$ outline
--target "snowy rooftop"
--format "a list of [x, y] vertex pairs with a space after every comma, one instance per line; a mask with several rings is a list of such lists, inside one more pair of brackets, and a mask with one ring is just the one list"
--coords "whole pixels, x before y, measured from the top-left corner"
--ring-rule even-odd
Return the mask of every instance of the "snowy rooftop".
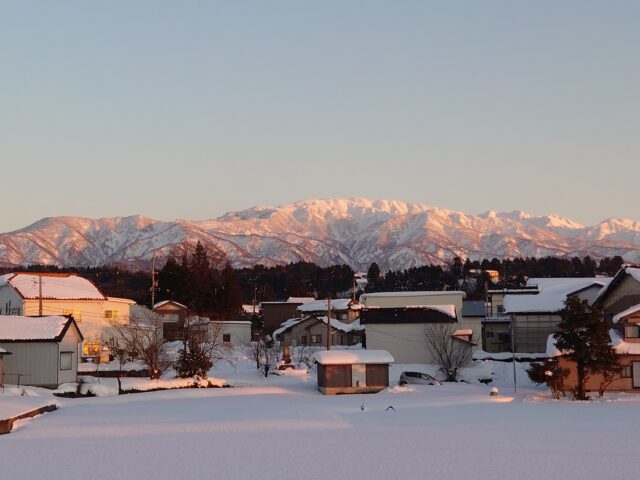
[[615, 315], [612, 319], [613, 323], [617, 323], [634, 314], [639, 313], [640, 313], [640, 304], [639, 304], [632, 306], [621, 312]]
[[365, 293], [361, 295], [361, 299], [381, 297], [413, 297], [434, 296], [445, 295], [458, 294], [464, 297], [467, 295], [463, 291], [449, 290], [445, 291], [412, 291], [390, 292], [383, 292]]
[[[348, 298], [343, 299], [331, 299], [331, 306], [332, 310], [348, 310], [346, 309], [357, 310], [363, 308], [358, 302]], [[305, 303], [297, 307], [297, 310], [301, 312], [306, 312], [327, 311], [327, 300], [316, 300]]]
[[63, 316], [31, 317], [17, 316], [6, 316], [0, 315], [0, 341], [54, 340], [62, 333], [65, 327], [70, 320]]
[[539, 290], [539, 294], [523, 295], [506, 295], [504, 298], [504, 308], [506, 313], [535, 312], [556, 312], [564, 308], [564, 303], [568, 295], [575, 293], [595, 285], [598, 288], [605, 286], [611, 281], [611, 278], [605, 277], [587, 277], [583, 278], [531, 278], [527, 283], [528, 286], [537, 285]]
[[136, 302], [133, 300], [124, 298], [114, 297], [107, 297], [107, 300], [111, 302], [121, 303], [125, 303], [131, 305], [135, 304]]
[[394, 362], [393, 356], [388, 352], [384, 350], [363, 350], [334, 350], [315, 352], [314, 357], [317, 363], [327, 365], [363, 364], [385, 364]]
[[20, 296], [26, 299], [35, 299], [39, 298], [40, 279], [42, 279], [42, 298], [46, 299], [61, 300], [105, 300], [106, 298], [96, 287], [93, 283], [86, 279], [73, 274], [52, 274], [10, 273], [5, 275], [0, 276], [0, 287], [8, 285], [12, 286]]
[[290, 297], [287, 299], [287, 303], [299, 303], [303, 304], [315, 301], [315, 297]]
[[[611, 329], [609, 331], [612, 347], [617, 354], [624, 355], [640, 355], [640, 343], [633, 343], [625, 342], [622, 336], [615, 330]], [[547, 348], [546, 352], [548, 357], [556, 357], [561, 355], [564, 353], [556, 348], [556, 340], [553, 335], [549, 335], [547, 342]]]
[[[280, 335], [301, 322], [314, 319], [320, 321], [326, 325], [327, 323], [327, 316], [313, 316], [305, 318], [295, 318], [289, 319], [282, 323], [280, 327], [273, 332], [274, 336]], [[342, 322], [332, 317], [331, 320], [331, 326], [337, 330], [347, 333], [357, 331], [363, 331], [365, 327], [361, 325], [359, 319], [349, 324]]]

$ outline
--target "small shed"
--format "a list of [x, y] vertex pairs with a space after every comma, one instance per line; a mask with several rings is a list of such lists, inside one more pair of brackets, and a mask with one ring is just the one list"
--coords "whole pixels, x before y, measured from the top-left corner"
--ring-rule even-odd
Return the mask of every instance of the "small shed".
[[78, 358], [78, 347], [83, 338], [72, 316], [54, 316], [38, 317], [8, 316], [0, 315], [0, 350], [10, 351], [12, 355], [4, 357], [4, 383], [57, 388], [61, 383], [76, 382]]
[[317, 352], [314, 356], [317, 366], [317, 387], [320, 392], [326, 395], [364, 393], [376, 393], [389, 386], [389, 365], [394, 362], [393, 356], [385, 350], [330, 350]]

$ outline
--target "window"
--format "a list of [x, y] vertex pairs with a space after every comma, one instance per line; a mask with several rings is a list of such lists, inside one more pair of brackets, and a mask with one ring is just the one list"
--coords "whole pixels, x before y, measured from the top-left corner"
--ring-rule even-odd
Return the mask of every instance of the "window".
[[640, 326], [636, 324], [625, 325], [625, 338], [640, 338]]
[[630, 365], [626, 366], [623, 366], [622, 371], [622, 378], [632, 378], [632, 366]]
[[81, 320], [81, 312], [77, 310], [73, 310], [65, 309], [63, 311], [63, 315], [71, 315], [76, 322], [82, 321]]
[[100, 355], [100, 342], [96, 341], [87, 341], [83, 343], [83, 357], [87, 357], [98, 356]]
[[104, 318], [107, 319], [115, 319], [119, 317], [119, 312], [116, 310], [105, 310]]
[[304, 345], [308, 345], [307, 338], [307, 336], [301, 336], [301, 344]]
[[322, 342], [322, 335], [311, 335], [311, 343], [314, 344], [321, 344]]
[[503, 314], [505, 312], [504, 305], [497, 305], [497, 313], [499, 314]]
[[492, 331], [485, 331], [485, 337], [488, 338], [493, 338], [494, 336], [494, 332]]
[[70, 370], [72, 369], [73, 359], [73, 353], [71, 352], [61, 352], [60, 355], [60, 370]]
[[231, 335], [229, 334], [223, 334], [223, 342], [226, 343], [230, 343], [231, 341]]

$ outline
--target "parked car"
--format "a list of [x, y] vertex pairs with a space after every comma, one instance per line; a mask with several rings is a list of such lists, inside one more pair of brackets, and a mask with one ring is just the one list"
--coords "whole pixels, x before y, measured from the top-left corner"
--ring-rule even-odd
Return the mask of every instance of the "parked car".
[[399, 385], [413, 384], [434, 385], [441, 385], [441, 382], [434, 377], [426, 373], [406, 371], [401, 373], [399, 381]]

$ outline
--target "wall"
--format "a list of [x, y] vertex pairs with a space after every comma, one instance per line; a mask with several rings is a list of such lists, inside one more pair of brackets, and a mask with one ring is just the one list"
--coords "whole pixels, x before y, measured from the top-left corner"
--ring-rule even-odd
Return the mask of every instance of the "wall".
[[230, 344], [233, 346], [248, 345], [251, 341], [251, 322], [235, 321], [231, 321], [227, 322], [210, 322], [210, 334], [213, 334], [215, 330], [219, 328], [219, 341], [222, 342], [223, 336], [225, 334], [231, 335], [231, 340]]
[[17, 376], [13, 374], [19, 373], [27, 376], [21, 377], [20, 384], [25, 385], [58, 387], [58, 369], [59, 363], [58, 344], [54, 342], [0, 342], [0, 347], [12, 353], [11, 355], [4, 357], [5, 381], [6, 384], [17, 384]]
[[264, 332], [267, 334], [271, 334], [275, 329], [279, 328], [282, 323], [291, 318], [299, 318], [300, 316], [296, 310], [300, 303], [279, 303], [271, 304], [266, 302], [261, 304], [262, 306], [264, 326]]
[[[23, 310], [23, 300], [15, 291], [10, 285], [5, 285], [0, 288], [0, 314], [5, 315], [9, 314], [18, 315], [24, 315]], [[12, 313], [7, 311], [7, 307], [13, 308], [17, 308], [20, 310], [17, 312]]]
[[605, 320], [611, 320], [614, 315], [621, 312], [627, 308], [640, 303], [640, 283], [633, 279], [631, 276], [627, 275], [620, 282], [616, 287], [609, 291], [606, 299], [603, 303], [603, 305]]
[[[569, 375], [565, 380], [565, 391], [570, 391], [576, 388], [577, 382], [577, 371], [575, 363], [563, 357], [558, 357], [558, 365], [562, 368], [567, 368], [571, 371]], [[618, 391], [627, 391], [640, 393], [640, 389], [633, 387], [632, 378], [619, 378], [613, 382], [607, 391], [611, 392]], [[586, 391], [597, 392], [601, 381], [601, 375], [597, 374], [588, 376], [586, 383]], [[632, 362], [636, 362], [640, 361], [640, 355], [619, 355], [619, 362], [621, 366], [629, 366]]]
[[433, 362], [428, 353], [424, 338], [425, 324], [419, 323], [417, 324], [369, 324], [365, 325], [367, 349], [376, 349], [387, 350], [394, 358], [396, 363], [421, 364]]
[[60, 384], [65, 383], [71, 383], [76, 381], [77, 377], [77, 371], [80, 345], [81, 343], [81, 338], [76, 329], [70, 326], [59, 345], [58, 352], [73, 352], [72, 365], [71, 370], [60, 370], [60, 359], [58, 353], [58, 381]]
[[547, 340], [549, 336], [557, 331], [557, 327], [560, 321], [560, 316], [555, 314], [517, 314], [514, 316], [515, 320], [514, 326], [515, 332], [515, 349], [517, 353], [541, 353], [546, 352]]

